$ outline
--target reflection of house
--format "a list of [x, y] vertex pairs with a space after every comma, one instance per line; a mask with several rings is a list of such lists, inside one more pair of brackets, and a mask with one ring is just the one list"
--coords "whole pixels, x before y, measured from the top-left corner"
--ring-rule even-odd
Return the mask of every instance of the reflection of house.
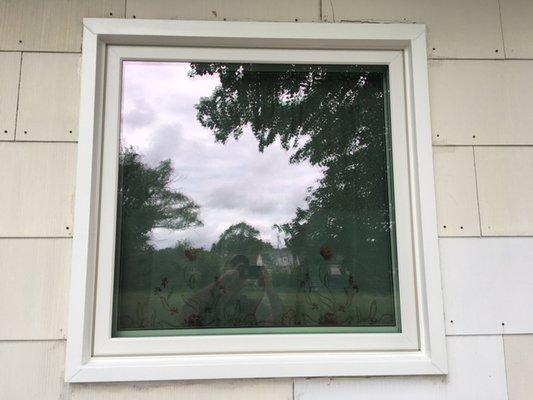
[[251, 256], [250, 259], [250, 265], [253, 265], [261, 267], [264, 266], [263, 261], [261, 254], [256, 254], [258, 255]]
[[270, 250], [263, 252], [265, 256], [269, 261], [267, 266], [271, 271], [276, 272], [290, 273], [292, 271], [293, 267], [299, 264], [298, 258], [294, 256], [288, 249], [270, 249]]

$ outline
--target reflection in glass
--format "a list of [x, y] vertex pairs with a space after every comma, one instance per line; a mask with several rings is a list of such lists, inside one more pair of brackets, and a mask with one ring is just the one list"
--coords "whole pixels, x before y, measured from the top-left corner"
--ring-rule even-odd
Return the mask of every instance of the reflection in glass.
[[349, 65], [290, 65], [151, 62], [124, 62], [117, 231], [114, 335], [161, 335], [236, 332], [227, 328], [246, 328], [240, 332], [280, 332], [344, 329], [361, 332], [374, 331], [393, 332], [400, 331], [396, 271], [387, 112], [387, 68]]

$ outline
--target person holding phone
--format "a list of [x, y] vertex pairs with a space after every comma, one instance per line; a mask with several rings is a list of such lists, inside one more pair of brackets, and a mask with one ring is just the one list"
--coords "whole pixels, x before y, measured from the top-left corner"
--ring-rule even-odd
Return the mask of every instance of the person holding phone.
[[[184, 316], [184, 325], [191, 327], [242, 327], [275, 326], [280, 325], [284, 310], [283, 302], [274, 289], [271, 276], [263, 266], [257, 265], [251, 265], [248, 257], [243, 255], [234, 255], [226, 265], [223, 274], [209, 285], [203, 288], [186, 300], [182, 311]], [[255, 295], [257, 287], [261, 288], [259, 296]]]

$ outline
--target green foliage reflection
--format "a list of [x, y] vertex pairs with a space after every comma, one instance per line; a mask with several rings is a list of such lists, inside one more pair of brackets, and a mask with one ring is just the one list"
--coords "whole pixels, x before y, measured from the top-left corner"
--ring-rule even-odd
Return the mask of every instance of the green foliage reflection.
[[[225, 143], [231, 138], [238, 141], [247, 129], [252, 130], [260, 153], [277, 141], [291, 154], [291, 163], [307, 162], [322, 169], [323, 176], [314, 188], [309, 188], [305, 207], [295, 209], [294, 217], [288, 221], [278, 221], [275, 226], [284, 237], [284, 245], [275, 247], [261, 239], [259, 230], [245, 221], [236, 222], [226, 229], [209, 249], [194, 248], [189, 242], [177, 242], [173, 248], [157, 250], [149, 244], [150, 232], [158, 228], [181, 230], [200, 225], [198, 204], [184, 194], [169, 188], [173, 169], [168, 159], [155, 168], [148, 168], [130, 148], [121, 155], [122, 187], [120, 206], [120, 269], [118, 317], [118, 329], [143, 329], [275, 326], [397, 326], [393, 277], [395, 255], [391, 246], [392, 229], [389, 201], [390, 178], [387, 167], [386, 72], [380, 68], [340, 65], [291, 65], [192, 63], [189, 77], [219, 76], [220, 84], [209, 97], [202, 98], [196, 107], [198, 121], [213, 132], [215, 142]], [[259, 273], [251, 277], [241, 271], [246, 267], [258, 267]], [[236, 256], [242, 256], [245, 266], [235, 264]]]

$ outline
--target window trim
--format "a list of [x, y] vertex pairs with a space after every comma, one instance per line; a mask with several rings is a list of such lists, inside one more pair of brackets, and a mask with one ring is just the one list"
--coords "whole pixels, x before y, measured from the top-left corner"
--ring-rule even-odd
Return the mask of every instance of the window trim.
[[[417, 308], [414, 283], [414, 265], [411, 248], [412, 226], [410, 219], [410, 205], [407, 148], [403, 69], [403, 53], [399, 51], [310, 50], [166, 47], [120, 46], [110, 45], [107, 52], [106, 89], [104, 111], [102, 172], [100, 183], [100, 211], [98, 264], [93, 354], [97, 356], [183, 354], [318, 351], [360, 351], [417, 350], [419, 346], [417, 323]], [[400, 283], [401, 333], [342, 333], [331, 340], [332, 333], [267, 334], [211, 336], [194, 336], [118, 338], [111, 337], [115, 262], [116, 213], [120, 119], [121, 63], [126, 60], [203, 61], [242, 62], [312, 63], [360, 64], [387, 65], [389, 69], [392, 134], [394, 186], [395, 207], [405, 212], [396, 213], [396, 222], [398, 257], [398, 276]]]
[[[425, 25], [380, 24], [270, 23], [96, 19], [84, 19], [80, 128], [66, 374], [68, 382], [221, 378], [424, 374], [445, 374], [447, 369], [438, 250], [429, 111]], [[109, 238], [110, 229], [101, 230], [99, 220], [115, 222], [113, 211], [116, 205], [109, 189], [100, 208], [102, 188], [116, 187], [116, 172], [101, 174], [102, 164], [116, 157], [118, 137], [104, 130], [117, 132], [120, 114], [118, 106], [119, 78], [107, 72], [119, 68], [122, 58], [176, 59], [176, 45], [186, 59], [192, 53], [210, 60], [215, 53], [227, 58], [230, 47], [235, 61], [267, 59], [293, 61], [301, 56], [303, 61], [313, 58], [324, 63], [326, 55], [363, 63], [388, 64], [391, 72], [401, 76], [391, 80], [391, 95], [401, 90], [405, 96], [394, 107], [402, 112], [392, 111], [392, 126], [403, 126], [404, 140], [397, 141], [400, 151], [393, 152], [394, 162], [401, 155], [406, 168], [394, 168], [396, 197], [396, 174], [402, 174], [406, 183], [401, 191], [411, 202], [405, 215], [412, 227], [411, 253], [414, 260], [412, 274], [399, 274], [407, 279], [402, 283], [400, 301], [413, 297], [402, 309], [402, 326], [407, 323], [403, 334], [313, 334], [226, 336], [126, 338], [111, 338], [112, 263], [106, 261], [113, 252], [114, 241]], [[332, 335], [339, 335], [329, 344], [323, 344]]]

